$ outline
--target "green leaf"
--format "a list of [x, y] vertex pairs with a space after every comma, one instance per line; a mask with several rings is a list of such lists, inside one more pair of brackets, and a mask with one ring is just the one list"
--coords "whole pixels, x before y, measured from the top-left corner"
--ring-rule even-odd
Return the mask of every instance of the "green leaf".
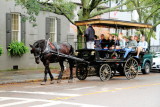
[[24, 43], [23, 42], [13, 41], [9, 44], [8, 53], [8, 55], [13, 56], [21, 56], [26, 53], [28, 52], [28, 47], [24, 45]]

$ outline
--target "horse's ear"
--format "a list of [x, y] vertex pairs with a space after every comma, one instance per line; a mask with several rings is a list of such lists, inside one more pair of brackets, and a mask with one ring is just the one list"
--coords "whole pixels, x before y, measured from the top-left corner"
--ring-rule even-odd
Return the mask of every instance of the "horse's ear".
[[29, 44], [32, 49], [33, 47], [33, 45]]

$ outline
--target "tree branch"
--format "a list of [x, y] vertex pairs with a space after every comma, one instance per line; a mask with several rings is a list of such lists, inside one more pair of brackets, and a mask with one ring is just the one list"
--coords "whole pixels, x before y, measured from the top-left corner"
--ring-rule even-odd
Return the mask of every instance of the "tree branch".
[[154, 24], [153, 27], [153, 28], [160, 24], [160, 20]]
[[121, 7], [126, 4], [130, 2], [131, 1], [126, 1], [128, 2], [123, 3], [120, 5], [110, 8], [97, 12], [91, 15], [90, 18], [100, 15], [104, 13], [111, 12], [112, 11], [116, 11], [117, 9], [117, 8]]
[[97, 5], [103, 0], [95, 0], [97, 1], [92, 0], [92, 1], [89, 6], [90, 7], [90, 11], [91, 11], [97, 7]]
[[160, 9], [160, 8], [158, 8], [150, 14], [145, 20], [144, 22], [147, 22], [150, 17]]
[[99, 5], [107, 3], [112, 0], [106, 0], [108, 1], [103, 1], [99, 3]]
[[100, 15], [104, 13], [115, 11], [124, 12], [132, 11], [135, 10], [142, 9], [146, 8], [151, 7], [157, 3], [155, 3], [151, 4], [151, 5], [139, 7], [131, 9], [124, 9], [126, 10], [116, 9], [130, 2], [129, 0], [128, 2], [126, 2], [120, 5], [116, 6], [115, 7], [106, 9], [95, 13], [90, 16], [90, 18]]
[[61, 9], [62, 8], [57, 7], [57, 8], [69, 21], [74, 25], [76, 24], [67, 16], [68, 15], [64, 13]]

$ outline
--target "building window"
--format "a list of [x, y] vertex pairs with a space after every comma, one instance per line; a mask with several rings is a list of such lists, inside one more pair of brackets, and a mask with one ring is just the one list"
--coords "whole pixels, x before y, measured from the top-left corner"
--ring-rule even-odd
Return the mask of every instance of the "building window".
[[21, 39], [21, 18], [20, 14], [16, 13], [12, 13], [11, 16], [11, 33], [12, 31], [11, 35], [12, 33], [11, 37], [11, 41], [19, 41], [20, 43]]
[[50, 41], [53, 42], [57, 42], [57, 31], [56, 33], [57, 29], [57, 19], [55, 18], [50, 18], [50, 34], [49, 32], [50, 36]]

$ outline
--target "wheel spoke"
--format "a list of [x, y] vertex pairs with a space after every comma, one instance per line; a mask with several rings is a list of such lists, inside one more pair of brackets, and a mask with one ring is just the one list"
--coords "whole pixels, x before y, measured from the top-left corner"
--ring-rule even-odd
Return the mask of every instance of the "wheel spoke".
[[124, 67], [124, 71], [127, 79], [131, 79], [135, 78], [138, 72], [138, 63], [135, 59], [131, 58], [129, 58], [126, 62]]
[[99, 75], [100, 73], [100, 78], [102, 81], [107, 80], [109, 80], [112, 74], [112, 72], [110, 66], [107, 64], [103, 64], [100, 68]]
[[88, 72], [86, 67], [85, 64], [81, 64], [77, 65], [76, 71], [76, 75], [79, 80], [85, 80], [87, 76]]

